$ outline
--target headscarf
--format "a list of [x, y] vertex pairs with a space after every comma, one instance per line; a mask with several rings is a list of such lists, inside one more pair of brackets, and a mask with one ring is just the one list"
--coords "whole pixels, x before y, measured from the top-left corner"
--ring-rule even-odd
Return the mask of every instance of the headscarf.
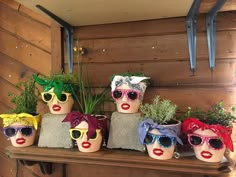
[[178, 136], [176, 131], [172, 129], [162, 126], [164, 125], [159, 125], [156, 123], [154, 123], [152, 119], [147, 119], [143, 121], [139, 124], [138, 130], [139, 138], [139, 142], [142, 144], [144, 144], [144, 140], [148, 132], [153, 129], [157, 129], [162, 135], [165, 135], [170, 137], [174, 137], [177, 141], [179, 144], [183, 145], [182, 141]]
[[141, 81], [145, 80], [150, 79], [150, 77], [140, 76], [127, 76], [115, 75], [111, 83], [111, 91], [114, 91], [116, 87], [120, 86], [124, 84], [128, 85], [131, 89], [137, 90], [141, 92], [142, 94], [142, 96], [145, 91], [147, 86], [148, 85], [144, 82]]
[[218, 135], [216, 136], [220, 138], [221, 138], [223, 142], [228, 149], [233, 152], [234, 150], [234, 149], [231, 137], [232, 129], [230, 128], [228, 128], [218, 124], [214, 125], [208, 125], [202, 122], [196, 118], [188, 118], [184, 120], [182, 124], [182, 132], [187, 133], [192, 133], [198, 129], [204, 130], [209, 129]]
[[38, 125], [40, 121], [40, 115], [36, 115], [34, 116], [30, 114], [26, 113], [22, 113], [18, 114], [0, 114], [0, 118], [4, 119], [3, 120], [3, 123], [4, 127], [10, 126], [12, 124], [18, 122], [23, 124], [24, 125], [31, 126], [35, 126], [33, 127], [37, 130], [38, 129]]
[[107, 126], [106, 121], [108, 120], [104, 119], [97, 119], [96, 116], [85, 114], [84, 114], [77, 112], [72, 112], [68, 113], [64, 120], [61, 122], [70, 122], [71, 126], [71, 128], [75, 128], [78, 125], [83, 121], [87, 122], [88, 124], [88, 135], [87, 137], [88, 139], [93, 136], [96, 131], [96, 129], [101, 129], [102, 133], [106, 132]]
[[43, 79], [37, 76], [38, 75], [33, 75], [34, 80], [40, 85], [43, 87], [43, 91], [46, 92], [53, 88], [54, 88], [53, 91], [57, 97], [57, 98], [61, 98], [62, 91], [64, 91], [68, 93], [71, 93], [73, 95], [77, 92], [78, 88], [78, 86], [72, 83], [64, 83], [60, 80], [51, 80]]

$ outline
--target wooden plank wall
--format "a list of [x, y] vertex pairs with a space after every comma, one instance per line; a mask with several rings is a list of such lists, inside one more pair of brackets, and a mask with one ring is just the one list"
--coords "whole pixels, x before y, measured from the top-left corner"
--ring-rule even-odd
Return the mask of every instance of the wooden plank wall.
[[[34, 13], [30, 10], [11, 0], [0, 0], [0, 99], [0, 113], [5, 113], [14, 106], [10, 101], [10, 99], [7, 95], [9, 91], [17, 94], [21, 91], [15, 87], [15, 84], [25, 79], [35, 73], [39, 73], [45, 75], [49, 75], [51, 71], [55, 70], [62, 66], [58, 65], [55, 68], [55, 63], [52, 69], [52, 59], [61, 61], [58, 52], [57, 56], [52, 52], [52, 48], [57, 51], [58, 44], [51, 43], [51, 38], [56, 38], [56, 35], [60, 35], [60, 29], [57, 25], [51, 24], [51, 21]], [[7, 141], [1, 130], [0, 133], [0, 177], [14, 177], [17, 173], [17, 169], [16, 160], [8, 158], [5, 153], [5, 147], [10, 146], [10, 141]], [[42, 174], [38, 166], [24, 167], [20, 164], [18, 166], [18, 177], [23, 177], [48, 176]], [[38, 111], [42, 114], [47, 111], [47, 107], [41, 102], [39, 102], [39, 107]], [[55, 165], [57, 171], [51, 176], [58, 177], [62, 174], [61, 169], [61, 165]], [[0, 119], [0, 129], [2, 129], [2, 122]]]
[[[198, 18], [197, 51], [197, 71], [193, 74], [189, 69], [189, 61], [185, 23], [185, 18], [176, 18], [138, 22], [104, 25], [77, 27], [75, 29], [75, 38], [79, 40], [81, 46], [88, 49], [88, 54], [82, 57], [82, 62], [88, 64], [88, 69], [92, 86], [97, 88], [107, 86], [110, 82], [109, 78], [112, 74], [130, 71], [131, 72], [136, 72], [140, 71], [151, 77], [151, 84], [147, 91], [144, 102], [149, 102], [157, 93], [163, 98], [170, 99], [179, 106], [180, 111], [184, 110], [189, 106], [200, 106], [207, 110], [211, 105], [220, 101], [224, 101], [226, 106], [236, 105], [235, 73], [236, 55], [236, 23], [235, 25], [236, 15], [234, 12], [224, 12], [217, 15], [217, 34], [216, 67], [214, 71], [210, 71], [208, 67], [208, 54], [207, 50], [205, 20], [203, 15]], [[4, 112], [13, 106], [6, 95], [8, 91], [19, 92], [13, 85], [33, 73], [39, 73], [46, 75], [59, 70], [62, 61], [58, 53], [61, 51], [57, 44], [60, 43], [59, 30], [57, 25], [53, 25], [47, 20], [30, 11], [26, 8], [13, 1], [7, 0], [0, 0], [0, 81], [1, 89], [0, 112]], [[54, 163], [52, 175], [43, 175], [40, 171], [37, 165], [26, 167], [19, 165], [18, 174], [19, 177], [58, 177], [65, 176], [69, 177], [80, 176], [127, 176], [132, 177], [141, 175], [144, 176], [169, 176], [169, 174], [152, 171], [144, 171], [140, 169], [126, 169], [119, 167], [111, 167], [91, 165], [78, 165], [70, 164], [66, 165], [65, 175], [63, 172], [62, 165]], [[10, 144], [0, 132], [0, 177], [9, 177], [16, 176], [16, 161], [7, 157], [4, 152], [4, 148]], [[41, 104], [39, 112], [43, 114], [46, 108]], [[176, 174], [170, 176], [181, 177], [186, 177], [190, 175]], [[75, 57], [74, 73], [78, 71]], [[113, 106], [109, 105], [107, 111], [112, 111]], [[224, 177], [233, 177], [234, 174], [228, 174]], [[65, 60], [64, 66], [67, 71], [67, 61]], [[51, 65], [57, 63], [55, 68]]]

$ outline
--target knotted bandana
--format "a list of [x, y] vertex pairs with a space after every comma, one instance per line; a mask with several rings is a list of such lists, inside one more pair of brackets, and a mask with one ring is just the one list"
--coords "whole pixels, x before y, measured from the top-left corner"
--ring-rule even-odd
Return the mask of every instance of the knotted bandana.
[[53, 88], [54, 88], [53, 91], [57, 97], [57, 98], [61, 98], [62, 91], [64, 91], [68, 93], [71, 93], [73, 96], [77, 91], [78, 88], [75, 84], [71, 83], [63, 83], [62, 81], [58, 80], [51, 80], [43, 79], [37, 76], [38, 75], [33, 75], [34, 80], [40, 85], [43, 87], [44, 92], [46, 92]]
[[72, 112], [68, 113], [64, 120], [61, 122], [70, 122], [71, 126], [71, 128], [75, 128], [78, 125], [83, 121], [86, 121], [88, 124], [88, 134], [87, 139], [91, 139], [89, 138], [92, 137], [96, 131], [96, 129], [101, 129], [103, 134], [105, 132], [107, 127], [106, 124], [106, 119], [101, 119], [101, 120], [96, 118], [96, 116], [86, 114], [82, 114], [78, 112]]
[[170, 137], [174, 137], [177, 141], [179, 144], [183, 145], [182, 140], [178, 137], [176, 132], [173, 130], [165, 127], [161, 125], [159, 125], [155, 123], [154, 123], [152, 119], [147, 119], [143, 121], [139, 124], [138, 130], [139, 138], [139, 142], [142, 144], [144, 144], [144, 140], [148, 132], [153, 129], [157, 129], [162, 135], [165, 135]]
[[234, 150], [232, 141], [231, 137], [232, 129], [230, 128], [228, 128], [218, 124], [216, 125], [208, 125], [202, 122], [196, 118], [188, 118], [184, 120], [182, 124], [182, 132], [187, 133], [192, 133], [196, 130], [199, 129], [204, 130], [209, 129], [216, 133], [219, 138], [221, 138], [225, 145], [229, 150], [233, 152]]
[[111, 91], [114, 91], [116, 87], [120, 86], [124, 84], [128, 85], [131, 89], [139, 90], [140, 92], [144, 93], [146, 89], [147, 85], [145, 82], [140, 82], [144, 80], [150, 79], [150, 77], [138, 76], [126, 76], [116, 75], [113, 79], [111, 83]]
[[30, 114], [25, 113], [21, 113], [19, 114], [0, 114], [0, 118], [4, 119], [3, 120], [3, 124], [5, 128], [6, 127], [14, 123], [18, 122], [23, 124], [24, 125], [32, 126], [33, 125], [36, 130], [38, 129], [38, 125], [40, 121], [40, 115], [36, 115], [34, 116]]

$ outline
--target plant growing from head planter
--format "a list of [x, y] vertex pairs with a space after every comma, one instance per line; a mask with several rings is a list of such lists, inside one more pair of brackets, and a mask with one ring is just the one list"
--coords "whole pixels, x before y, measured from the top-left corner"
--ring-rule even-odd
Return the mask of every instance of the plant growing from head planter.
[[3, 120], [4, 128], [4, 134], [10, 139], [13, 146], [18, 147], [24, 147], [32, 145], [34, 142], [39, 121], [40, 121], [40, 116], [37, 112], [37, 104], [39, 93], [38, 89], [35, 85], [35, 83], [32, 78], [29, 78], [28, 80], [20, 82], [16, 85], [19, 89], [23, 88], [23, 91], [22, 91], [19, 96], [12, 93], [7, 94], [12, 97], [11, 101], [14, 105], [15, 103], [15, 108], [12, 109], [9, 114], [1, 114], [0, 116]]
[[35, 75], [33, 75], [34, 80], [40, 85], [43, 87], [43, 92], [41, 93], [43, 101], [48, 105], [50, 113], [55, 114], [66, 114], [70, 112], [74, 103], [74, 100], [76, 97], [77, 92], [78, 88], [78, 79], [76, 75], [72, 74], [58, 73], [56, 73], [49, 76], [40, 78], [39, 76]]
[[193, 147], [195, 154], [196, 158], [202, 161], [211, 162], [220, 162], [222, 159], [227, 148], [228, 149], [233, 152], [233, 145], [231, 137], [232, 129], [232, 124], [236, 119], [232, 112], [236, 110], [233, 106], [229, 112], [224, 109], [223, 102], [213, 105], [211, 109], [207, 111], [203, 111], [199, 108], [195, 108], [193, 111], [191, 107], [188, 108], [187, 112], [180, 116], [183, 120], [182, 131], [187, 134], [189, 144]]
[[[101, 111], [96, 110], [105, 103], [104, 102], [109, 100], [108, 94], [109, 92], [108, 87], [103, 90], [102, 92], [98, 93], [95, 92], [94, 88], [91, 87], [91, 85], [87, 68], [87, 65], [85, 65], [85, 82], [83, 79], [83, 70], [82, 63], [80, 59], [80, 56], [83, 52], [82, 48], [73, 48], [76, 49], [78, 62], [78, 75], [79, 91], [79, 95], [75, 97], [79, 105], [79, 112], [71, 112], [64, 118], [63, 122], [71, 122], [71, 129], [69, 130], [71, 138], [76, 141], [78, 148], [81, 152], [94, 152], [99, 150], [106, 133], [107, 133], [107, 117], [104, 115], [98, 115], [97, 113], [101, 114]], [[79, 45], [77, 40], [78, 47]]]
[[179, 137], [180, 133], [180, 128], [181, 122], [175, 119], [175, 114], [177, 109], [177, 105], [173, 104], [170, 100], [160, 100], [160, 96], [156, 96], [151, 104], [148, 103], [140, 105], [140, 111], [144, 114], [143, 120], [140, 124], [138, 129], [139, 135], [139, 139], [140, 143], [146, 145], [148, 152], [149, 156], [155, 159], [166, 160], [172, 158], [174, 154], [175, 147], [177, 142], [181, 144], [183, 143]]

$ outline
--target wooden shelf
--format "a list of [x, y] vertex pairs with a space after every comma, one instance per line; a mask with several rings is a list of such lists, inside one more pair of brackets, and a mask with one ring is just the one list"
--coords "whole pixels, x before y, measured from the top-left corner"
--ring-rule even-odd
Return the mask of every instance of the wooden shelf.
[[35, 146], [26, 147], [22, 148], [17, 148], [12, 146], [6, 147], [6, 152], [9, 157], [14, 159], [31, 161], [68, 164], [72, 163], [83, 164], [87, 164], [100, 165], [121, 167], [130, 168], [149, 169], [156, 170], [164, 172], [187, 173], [192, 174], [212, 175], [214, 176], [229, 172], [229, 162], [213, 163], [204, 162], [197, 159], [193, 156], [187, 157], [180, 157], [179, 159], [161, 160], [156, 160], [149, 157], [146, 153], [128, 150], [119, 150], [103, 149], [100, 151], [93, 153], [85, 153], [79, 152], [77, 148], [69, 149], [47, 148], [43, 148]]

